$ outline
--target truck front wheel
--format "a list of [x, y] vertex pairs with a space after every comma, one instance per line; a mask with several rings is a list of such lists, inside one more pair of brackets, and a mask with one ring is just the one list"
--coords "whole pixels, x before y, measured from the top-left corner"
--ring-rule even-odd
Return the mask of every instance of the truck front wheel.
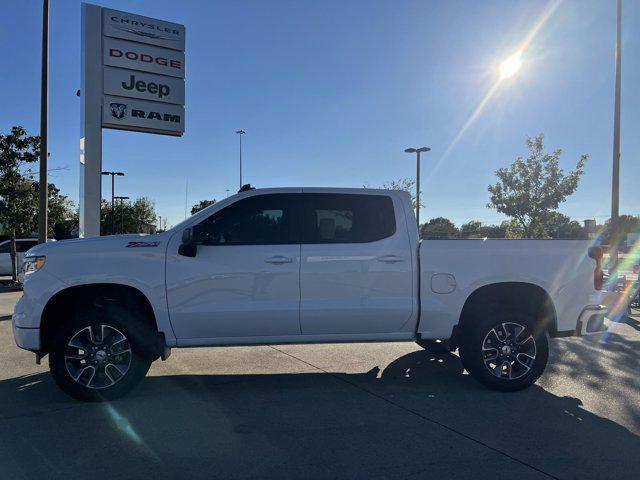
[[543, 330], [537, 328], [534, 322], [515, 313], [499, 319], [485, 319], [468, 322], [462, 332], [459, 352], [465, 369], [477, 380], [493, 389], [503, 391], [516, 391], [531, 386], [541, 375], [547, 365], [549, 350], [547, 333]]
[[146, 374], [151, 364], [151, 359], [144, 353], [146, 345], [151, 337], [135, 318], [123, 310], [114, 307], [108, 309], [92, 308], [81, 314], [76, 314], [61, 326], [51, 344], [49, 359], [50, 370], [56, 383], [65, 393], [79, 400], [90, 401], [112, 400], [123, 395], [133, 388]]

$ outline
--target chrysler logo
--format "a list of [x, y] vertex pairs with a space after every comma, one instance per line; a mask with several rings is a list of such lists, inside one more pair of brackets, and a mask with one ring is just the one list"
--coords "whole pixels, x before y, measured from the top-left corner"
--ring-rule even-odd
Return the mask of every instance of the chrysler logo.
[[116, 103], [110, 103], [111, 112], [113, 117], [120, 119], [125, 118], [127, 114], [127, 106], [126, 104]]
[[175, 41], [176, 39], [169, 36], [159, 34], [154, 32], [150, 32], [142, 30], [116, 25], [114, 25], [114, 28], [127, 32], [140, 36], [156, 39], [170, 40]]
[[141, 20], [137, 20], [116, 15], [110, 17], [112, 27], [114, 28], [140, 36], [149, 38], [175, 41], [179, 39], [180, 35], [180, 30], [151, 23]]

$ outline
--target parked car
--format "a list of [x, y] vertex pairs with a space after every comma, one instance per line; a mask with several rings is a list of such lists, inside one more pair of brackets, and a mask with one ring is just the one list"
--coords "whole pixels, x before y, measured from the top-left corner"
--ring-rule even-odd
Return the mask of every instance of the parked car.
[[[10, 253], [11, 251], [11, 240], [9, 239], [0, 242], [0, 275], [12, 275], [12, 265]], [[37, 238], [21, 238], [16, 240], [16, 247], [18, 271], [20, 270], [25, 252], [39, 243]]]
[[420, 242], [410, 195], [402, 191], [322, 188], [283, 188], [244, 191], [205, 209], [166, 232], [149, 236], [127, 235], [70, 240], [36, 246], [26, 253], [24, 294], [15, 307], [12, 329], [18, 346], [35, 352], [38, 360], [48, 353], [50, 370], [56, 383], [68, 394], [82, 400], [113, 399], [125, 393], [144, 377], [154, 359], [167, 359], [171, 347], [300, 343], [412, 341], [426, 348], [458, 349], [463, 365], [472, 376], [489, 387], [504, 391], [520, 390], [536, 382], [548, 363], [549, 337], [591, 334], [604, 329], [606, 309], [602, 304], [602, 252], [587, 241], [510, 240], [437, 240]]

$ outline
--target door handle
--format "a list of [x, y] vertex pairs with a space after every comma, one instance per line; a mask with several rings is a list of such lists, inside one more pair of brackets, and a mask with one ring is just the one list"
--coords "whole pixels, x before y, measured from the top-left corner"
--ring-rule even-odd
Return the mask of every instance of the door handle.
[[280, 265], [278, 264], [283, 264], [290, 263], [294, 260], [292, 258], [278, 255], [279, 256], [273, 256], [266, 259], [265, 260], [266, 263], [275, 264]]
[[377, 258], [378, 262], [388, 263], [397, 263], [405, 261], [402, 257], [394, 255], [385, 255]]

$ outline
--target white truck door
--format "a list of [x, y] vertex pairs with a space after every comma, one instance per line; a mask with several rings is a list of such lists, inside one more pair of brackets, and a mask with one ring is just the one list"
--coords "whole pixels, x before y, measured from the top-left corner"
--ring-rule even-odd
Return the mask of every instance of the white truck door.
[[380, 194], [305, 193], [302, 212], [301, 283], [301, 326], [303, 334], [371, 334], [400, 332], [413, 311], [413, 278], [410, 243], [403, 209], [399, 201], [388, 195]]
[[174, 332], [179, 339], [188, 339], [296, 335], [300, 335], [299, 312], [300, 287], [299, 283], [300, 253], [299, 194], [262, 194], [244, 198], [214, 213], [194, 228], [200, 238], [195, 257], [182, 256], [177, 252], [181, 241], [174, 237], [168, 247], [166, 272], [168, 307]]

